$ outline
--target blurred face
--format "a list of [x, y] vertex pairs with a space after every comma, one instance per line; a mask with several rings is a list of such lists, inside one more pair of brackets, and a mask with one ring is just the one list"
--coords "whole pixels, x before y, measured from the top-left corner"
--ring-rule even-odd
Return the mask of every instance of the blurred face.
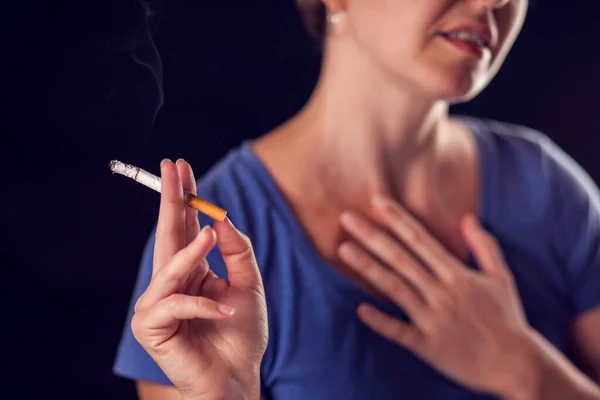
[[378, 67], [395, 79], [426, 95], [452, 102], [466, 101], [479, 93], [490, 81], [499, 69], [522, 27], [529, 0], [327, 0], [323, 0], [330, 10], [344, 11], [338, 34], [348, 39]]

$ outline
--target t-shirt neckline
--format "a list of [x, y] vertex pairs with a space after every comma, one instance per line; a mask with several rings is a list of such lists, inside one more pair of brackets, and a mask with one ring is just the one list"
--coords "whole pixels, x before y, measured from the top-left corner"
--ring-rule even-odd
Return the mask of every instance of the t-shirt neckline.
[[[245, 140], [240, 147], [240, 156], [248, 162], [248, 167], [252, 169], [253, 173], [257, 174], [261, 183], [269, 193], [269, 198], [273, 203], [273, 208], [283, 220], [290, 234], [291, 241], [303, 255], [307, 261], [311, 263], [317, 268], [321, 269], [328, 282], [339, 290], [351, 300], [358, 302], [368, 302], [387, 312], [400, 317], [405, 316], [395, 305], [380, 300], [362, 289], [336, 268], [323, 259], [316, 251], [302, 228], [299, 224], [282, 192], [265, 165], [252, 150], [253, 140]], [[477, 151], [477, 159], [479, 170], [479, 208], [477, 217], [484, 226], [488, 224], [490, 183], [491, 161], [487, 142], [479, 125], [468, 117], [460, 118], [466, 125], [476, 141]], [[476, 263], [471, 255], [467, 264], [471, 267], [476, 269]]]

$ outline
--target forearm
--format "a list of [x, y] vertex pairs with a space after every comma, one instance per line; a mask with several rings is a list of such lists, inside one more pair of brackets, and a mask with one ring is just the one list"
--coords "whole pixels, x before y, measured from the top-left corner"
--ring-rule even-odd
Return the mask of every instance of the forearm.
[[533, 333], [531, 340], [531, 350], [523, 359], [522, 364], [518, 367], [520, 374], [513, 384], [507, 385], [507, 389], [503, 398], [507, 400], [600, 400], [600, 386], [579, 370], [555, 348], [537, 333]]

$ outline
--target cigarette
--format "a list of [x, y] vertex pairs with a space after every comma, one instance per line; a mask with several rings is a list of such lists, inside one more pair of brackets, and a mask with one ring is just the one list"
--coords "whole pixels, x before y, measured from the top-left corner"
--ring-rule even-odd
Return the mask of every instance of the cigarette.
[[[133, 165], [126, 164], [116, 160], [112, 160], [110, 163], [110, 168], [113, 173], [121, 174], [138, 182], [160, 193], [161, 191], [161, 178]], [[184, 200], [187, 205], [196, 210], [219, 221], [223, 221], [226, 217], [227, 211], [191, 193], [184, 191]]]

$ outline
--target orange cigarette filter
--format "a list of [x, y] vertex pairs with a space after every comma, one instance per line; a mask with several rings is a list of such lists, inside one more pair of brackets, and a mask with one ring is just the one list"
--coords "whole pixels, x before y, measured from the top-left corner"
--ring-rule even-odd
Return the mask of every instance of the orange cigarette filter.
[[222, 221], [225, 219], [227, 212], [226, 210], [213, 204], [190, 193], [185, 192], [185, 201], [189, 206], [206, 215], [218, 221]]

